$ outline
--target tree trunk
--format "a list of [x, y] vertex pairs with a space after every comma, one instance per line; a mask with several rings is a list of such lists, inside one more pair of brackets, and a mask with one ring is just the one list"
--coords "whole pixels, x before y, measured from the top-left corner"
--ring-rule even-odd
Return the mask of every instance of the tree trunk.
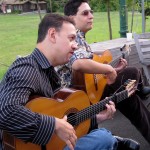
[[50, 11], [52, 14], [52, 0], [49, 0], [50, 7]]
[[131, 27], [131, 31], [128, 31], [132, 33], [133, 27], [133, 21], [135, 8], [135, 0], [133, 0], [132, 7], [132, 14]]
[[39, 0], [36, 0], [37, 8], [40, 19], [41, 21], [42, 19], [41, 13], [40, 9]]
[[106, 4], [107, 2], [107, 11], [108, 19], [109, 31], [110, 41], [112, 38], [112, 29], [111, 24], [110, 11], [110, 2], [111, 1], [107, 0]]

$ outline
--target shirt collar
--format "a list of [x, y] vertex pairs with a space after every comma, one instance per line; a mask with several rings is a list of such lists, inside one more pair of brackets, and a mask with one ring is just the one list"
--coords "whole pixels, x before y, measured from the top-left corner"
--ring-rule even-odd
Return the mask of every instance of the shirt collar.
[[78, 34], [83, 38], [85, 39], [85, 33], [81, 31], [78, 29], [77, 31], [77, 35]]
[[38, 48], [35, 48], [32, 54], [32, 56], [36, 59], [39, 64], [43, 69], [47, 69], [51, 67], [53, 67], [44, 55], [43, 52], [42, 54]]

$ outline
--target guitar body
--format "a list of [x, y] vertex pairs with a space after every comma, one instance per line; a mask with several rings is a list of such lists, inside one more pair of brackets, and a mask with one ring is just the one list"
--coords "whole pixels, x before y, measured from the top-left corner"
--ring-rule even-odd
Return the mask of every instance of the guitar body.
[[[125, 83], [124, 87], [127, 87], [122, 91], [103, 100], [98, 102], [98, 103], [91, 105], [86, 94], [82, 91], [77, 91], [69, 89], [65, 89], [64, 88], [65, 92], [61, 91], [57, 93], [55, 98], [54, 99], [41, 97], [39, 98], [35, 98], [27, 103], [26, 107], [30, 109], [31, 111], [47, 115], [54, 116], [59, 118], [63, 118], [65, 114], [66, 116], [67, 114], [67, 121], [74, 126], [74, 128], [76, 132], [77, 137], [79, 138], [87, 133], [89, 129], [90, 125], [90, 118], [105, 109], [106, 109], [106, 105], [110, 100], [114, 102], [114, 103], [118, 103], [127, 98], [135, 92], [135, 87], [137, 87], [136, 82], [136, 80], [129, 80], [129, 81]], [[3, 136], [4, 150], [43, 150], [40, 146], [30, 143], [26, 143], [20, 140], [15, 138], [11, 135], [4, 131]], [[50, 140], [48, 144], [46, 146], [46, 150], [62, 150], [65, 146], [66, 145], [54, 132], [53, 135]]]
[[[58, 93], [56, 95], [57, 98], [54, 99], [42, 97], [36, 98], [32, 100], [27, 103], [26, 107], [30, 109], [31, 111], [40, 113], [41, 114], [49, 115], [50, 116], [54, 116], [58, 118], [63, 118], [64, 116], [65, 115], [70, 116], [68, 115], [74, 114], [79, 111], [91, 105], [88, 98], [85, 92], [77, 90], [67, 89], [67, 88], [62, 90]], [[65, 146], [66, 144], [54, 133], [50, 141], [46, 146], [46, 150], [62, 150]], [[15, 138], [14, 141], [15, 144], [14, 145], [15, 149], [13, 150], [41, 150], [41, 147], [37, 145], [30, 143], [26, 143], [20, 140]], [[86, 120], [77, 126], [75, 126], [76, 134], [78, 138], [79, 138], [87, 133], [89, 129], [90, 125], [90, 119], [89, 119], [87, 120]], [[7, 138], [4, 143], [7, 145], [11, 143], [6, 142]], [[4, 149], [7, 150], [9, 149]]]
[[[87, 94], [91, 103], [93, 104], [97, 103], [100, 99], [102, 95], [107, 82], [106, 83], [106, 78], [101, 74], [86, 74], [75, 71], [73, 71], [73, 76], [72, 81], [73, 87], [82, 90], [84, 90]], [[93, 55], [93, 60], [100, 63], [107, 64], [112, 61], [112, 56], [109, 50], [106, 50], [101, 56], [94, 54]]]

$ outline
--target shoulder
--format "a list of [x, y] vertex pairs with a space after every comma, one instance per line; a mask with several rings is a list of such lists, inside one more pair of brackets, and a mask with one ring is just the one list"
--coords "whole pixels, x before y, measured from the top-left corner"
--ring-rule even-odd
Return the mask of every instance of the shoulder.
[[17, 69], [21, 70], [28, 69], [36, 67], [36, 63], [37, 64], [33, 57], [29, 55], [29, 56], [24, 57], [20, 57], [15, 60], [10, 67], [10, 69]]
[[13, 78], [29, 78], [27, 77], [32, 76], [36, 77], [37, 76], [38, 64], [34, 59], [33, 57], [29, 55], [29, 56], [24, 57], [20, 57], [16, 59], [10, 67], [6, 75], [7, 76]]

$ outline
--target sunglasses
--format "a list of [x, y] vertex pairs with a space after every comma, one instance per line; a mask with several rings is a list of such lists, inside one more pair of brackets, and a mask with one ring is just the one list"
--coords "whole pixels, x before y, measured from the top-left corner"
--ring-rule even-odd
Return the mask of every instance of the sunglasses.
[[93, 10], [86, 10], [82, 12], [81, 15], [86, 16], [90, 15], [89, 14], [89, 13], [93, 14]]

